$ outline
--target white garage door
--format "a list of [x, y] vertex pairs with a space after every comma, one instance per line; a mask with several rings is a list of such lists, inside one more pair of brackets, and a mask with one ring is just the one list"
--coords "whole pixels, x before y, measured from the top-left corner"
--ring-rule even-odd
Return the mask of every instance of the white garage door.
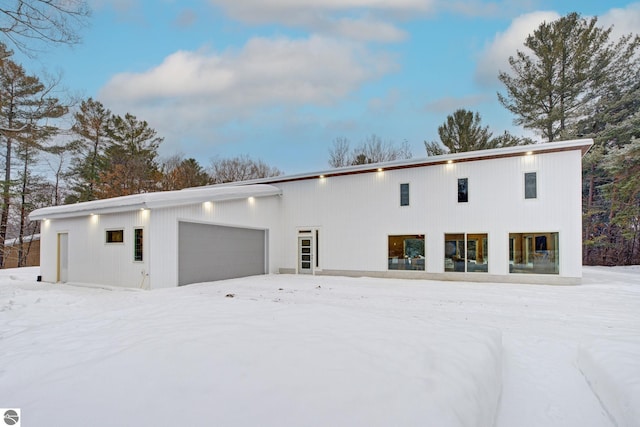
[[179, 222], [178, 281], [179, 285], [257, 275], [266, 273], [266, 231], [264, 230], [186, 222]]

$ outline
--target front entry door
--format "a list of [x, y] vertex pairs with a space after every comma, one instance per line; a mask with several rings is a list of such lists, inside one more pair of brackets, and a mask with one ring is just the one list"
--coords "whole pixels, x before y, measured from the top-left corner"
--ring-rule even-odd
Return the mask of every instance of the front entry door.
[[303, 237], [299, 237], [298, 262], [298, 272], [301, 274], [311, 274], [313, 271], [312, 262], [312, 244], [313, 238], [310, 236], [305, 236]]

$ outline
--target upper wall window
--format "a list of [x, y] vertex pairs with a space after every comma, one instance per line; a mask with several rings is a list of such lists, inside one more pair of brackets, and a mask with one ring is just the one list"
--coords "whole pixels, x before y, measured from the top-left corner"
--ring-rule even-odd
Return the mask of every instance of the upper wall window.
[[537, 172], [528, 172], [524, 174], [524, 179], [525, 199], [537, 199]]
[[407, 183], [402, 183], [404, 184], [400, 184], [400, 206], [409, 206], [409, 184]]
[[123, 243], [124, 239], [124, 230], [120, 229], [116, 229], [118, 230], [106, 230], [106, 243]]
[[468, 178], [459, 178], [458, 181], [458, 202], [461, 203], [468, 202]]

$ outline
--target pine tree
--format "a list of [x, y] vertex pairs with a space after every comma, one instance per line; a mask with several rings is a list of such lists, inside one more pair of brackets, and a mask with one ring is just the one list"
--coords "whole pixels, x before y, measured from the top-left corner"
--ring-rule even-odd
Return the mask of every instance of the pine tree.
[[72, 143], [70, 147], [74, 156], [69, 174], [72, 184], [72, 194], [65, 202], [91, 201], [97, 198], [97, 189], [100, 183], [100, 175], [105, 167], [104, 150], [112, 144], [107, 134], [112, 114], [98, 101], [89, 98], [81, 103], [79, 110], [74, 115], [74, 123], [71, 131], [78, 137]]
[[[37, 153], [41, 150], [43, 141], [57, 132], [56, 128], [46, 124], [48, 120], [58, 118], [67, 113], [67, 109], [57, 98], [50, 96], [55, 84], [47, 85], [43, 84], [38, 77], [27, 74], [23, 67], [10, 59], [10, 57], [0, 58], [0, 135], [5, 145], [5, 172], [2, 187], [2, 211], [0, 215], [0, 267], [4, 266], [4, 242], [7, 237], [10, 212], [15, 203], [12, 197], [17, 196], [19, 200], [18, 204], [19, 216], [18, 237], [21, 241], [25, 230], [25, 219], [30, 210], [25, 200], [31, 190], [28, 179]], [[16, 179], [13, 166], [17, 166], [21, 179]], [[4, 53], [11, 53], [3, 47]], [[16, 149], [18, 156], [14, 156]]]
[[549, 141], [575, 136], [575, 125], [582, 117], [592, 115], [599, 98], [606, 94], [611, 82], [620, 75], [621, 68], [636, 53], [639, 41], [630, 35], [623, 37], [617, 42], [610, 41], [611, 28], [605, 29], [597, 26], [597, 18], [585, 19], [575, 12], [553, 22], [541, 24], [525, 41], [526, 51], [517, 51], [516, 57], [509, 57], [510, 72], [499, 72], [499, 78], [506, 88], [506, 94], [498, 93], [499, 101], [516, 116], [514, 123], [536, 131]]
[[118, 116], [111, 116], [107, 134], [113, 144], [107, 147], [104, 152], [105, 166], [100, 175], [97, 195], [101, 198], [106, 198], [148, 192], [158, 191], [161, 179], [161, 174], [156, 160], [159, 146], [163, 140], [154, 129], [150, 128], [146, 121], [140, 121], [131, 114], [127, 113], [124, 117]]
[[438, 133], [440, 137], [440, 144], [437, 141], [425, 142], [425, 146], [428, 156], [442, 155], [449, 153], [455, 153], [486, 149], [529, 144], [534, 142], [527, 138], [518, 138], [505, 131], [503, 134], [493, 138], [488, 126], [481, 126], [481, 117], [479, 113], [463, 109], [458, 109], [453, 114], [449, 115], [443, 125], [438, 127]]
[[192, 158], [184, 159], [178, 155], [170, 158], [164, 161], [162, 167], [162, 190], [176, 190], [207, 185], [213, 183], [209, 175], [196, 160]]

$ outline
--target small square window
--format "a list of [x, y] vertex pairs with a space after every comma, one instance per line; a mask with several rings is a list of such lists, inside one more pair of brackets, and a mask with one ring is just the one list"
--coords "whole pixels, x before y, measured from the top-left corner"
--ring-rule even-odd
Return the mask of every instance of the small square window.
[[106, 233], [106, 243], [123, 243], [124, 239], [124, 233], [122, 229], [118, 229], [120, 230], [107, 230]]
[[537, 199], [537, 172], [529, 172], [524, 174], [525, 199]]
[[458, 180], [458, 201], [459, 203], [463, 203], [468, 202], [468, 178], [461, 178], [459, 179]]
[[404, 184], [400, 184], [400, 206], [409, 206], [409, 184], [407, 183], [402, 183]]

